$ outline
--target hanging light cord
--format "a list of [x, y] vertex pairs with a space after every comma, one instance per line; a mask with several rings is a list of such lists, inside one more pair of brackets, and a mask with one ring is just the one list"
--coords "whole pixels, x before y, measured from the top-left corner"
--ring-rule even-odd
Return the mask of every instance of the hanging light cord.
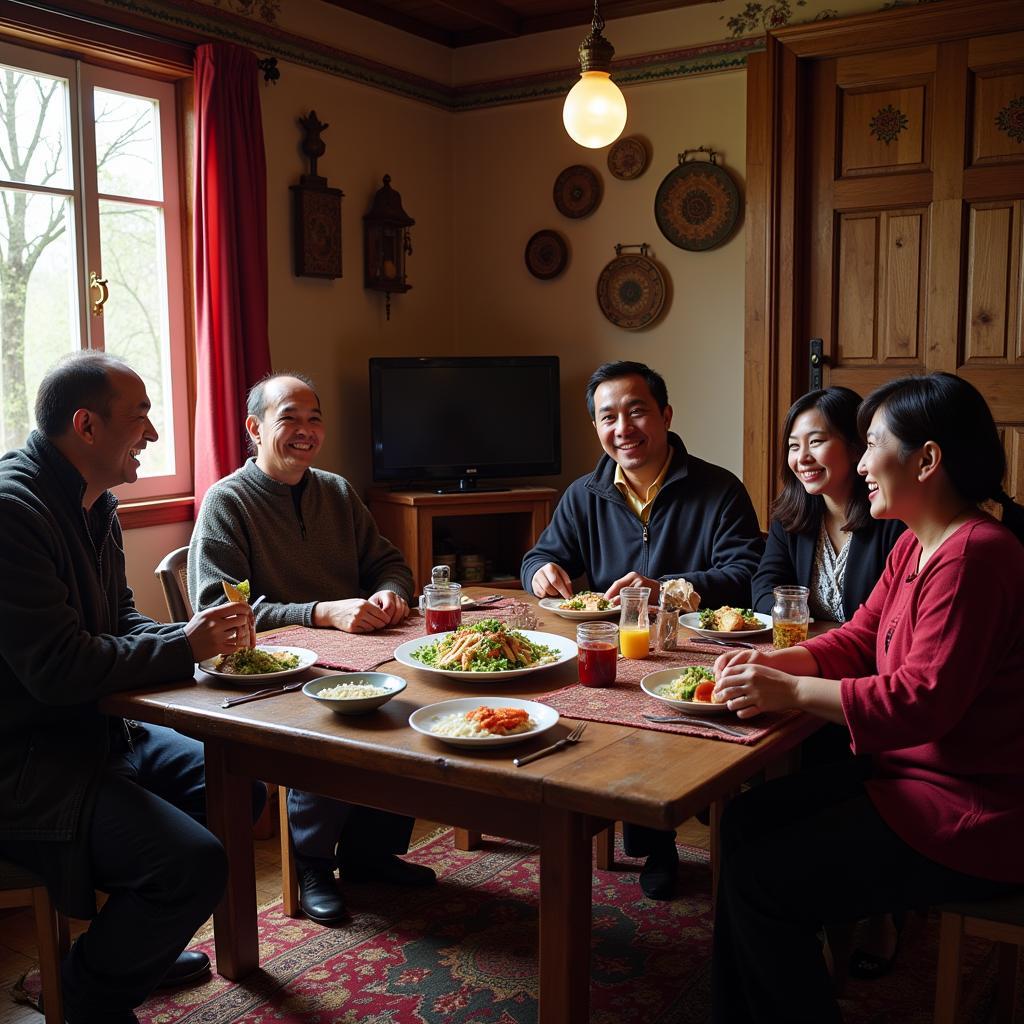
[[602, 33], [605, 26], [605, 20], [600, 16], [598, 6], [598, 0], [594, 0], [594, 12], [592, 22], [592, 32], [596, 35]]

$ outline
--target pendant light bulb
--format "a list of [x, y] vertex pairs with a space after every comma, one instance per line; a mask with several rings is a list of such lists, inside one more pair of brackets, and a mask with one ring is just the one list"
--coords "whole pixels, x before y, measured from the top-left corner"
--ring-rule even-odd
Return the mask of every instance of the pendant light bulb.
[[568, 134], [578, 145], [595, 149], [607, 146], [618, 138], [625, 126], [627, 115], [625, 100], [620, 89], [610, 78], [610, 69], [615, 47], [601, 34], [605, 24], [598, 11], [598, 4], [595, 0], [591, 32], [579, 46], [580, 78], [567, 95], [563, 108], [563, 123]]

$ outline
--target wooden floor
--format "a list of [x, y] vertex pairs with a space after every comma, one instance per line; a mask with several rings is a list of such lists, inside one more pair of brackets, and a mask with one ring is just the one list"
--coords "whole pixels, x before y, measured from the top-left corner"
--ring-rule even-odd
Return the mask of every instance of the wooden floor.
[[[31, 1008], [15, 1004], [10, 996], [10, 990], [21, 976], [35, 965], [36, 954], [35, 935], [31, 910], [0, 912], [0, 1024], [41, 1024], [42, 1018]], [[275, 838], [255, 841], [257, 902], [261, 905], [280, 897], [281, 889], [279, 839]], [[707, 849], [708, 841], [708, 830], [692, 818], [678, 830], [681, 841]], [[434, 823], [417, 820], [413, 835], [413, 843], [427, 835], [437, 827]], [[72, 935], [76, 934], [84, 928], [84, 923], [72, 922]]]

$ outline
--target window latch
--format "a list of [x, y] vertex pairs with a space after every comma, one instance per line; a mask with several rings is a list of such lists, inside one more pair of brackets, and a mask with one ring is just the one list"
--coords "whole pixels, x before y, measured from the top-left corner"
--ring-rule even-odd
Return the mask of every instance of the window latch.
[[[91, 301], [90, 307], [93, 316], [103, 316], [103, 308], [109, 297], [109, 291], [107, 279], [100, 278], [95, 271], [90, 271], [89, 286]], [[95, 292], [98, 292], [99, 298], [95, 297]]]

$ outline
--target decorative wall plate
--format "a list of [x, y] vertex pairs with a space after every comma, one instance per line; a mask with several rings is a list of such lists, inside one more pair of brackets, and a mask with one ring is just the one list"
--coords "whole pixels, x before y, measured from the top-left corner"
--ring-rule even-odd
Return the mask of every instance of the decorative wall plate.
[[616, 178], [623, 180], [628, 180], [639, 177], [646, 168], [648, 159], [646, 147], [642, 141], [635, 135], [617, 140], [609, 149], [607, 163], [610, 173]]
[[535, 233], [528, 241], [525, 250], [524, 257], [527, 268], [532, 275], [543, 280], [548, 280], [556, 277], [564, 271], [568, 260], [568, 251], [566, 242], [556, 230], [544, 229]]
[[597, 284], [597, 299], [602, 312], [610, 322], [625, 329], [635, 330], [648, 326], [658, 317], [664, 304], [667, 288], [662, 271], [647, 255], [648, 245], [642, 244], [639, 253], [622, 254], [621, 250], [627, 246], [616, 245], [616, 258], [609, 262], [602, 271]]
[[[724, 241], [732, 231], [739, 213], [739, 198], [736, 186], [730, 175], [717, 164], [715, 152], [702, 147], [698, 150], [686, 150], [678, 156], [679, 165], [666, 176], [657, 190], [654, 207], [655, 218], [661, 231], [671, 243], [683, 249], [697, 251], [710, 249]], [[706, 152], [711, 158], [706, 161], [687, 161], [687, 154]]]
[[563, 170], [554, 183], [553, 196], [556, 208], [565, 216], [575, 219], [587, 216], [597, 208], [602, 197], [602, 188], [601, 179], [595, 171], [583, 165], [573, 165]]

